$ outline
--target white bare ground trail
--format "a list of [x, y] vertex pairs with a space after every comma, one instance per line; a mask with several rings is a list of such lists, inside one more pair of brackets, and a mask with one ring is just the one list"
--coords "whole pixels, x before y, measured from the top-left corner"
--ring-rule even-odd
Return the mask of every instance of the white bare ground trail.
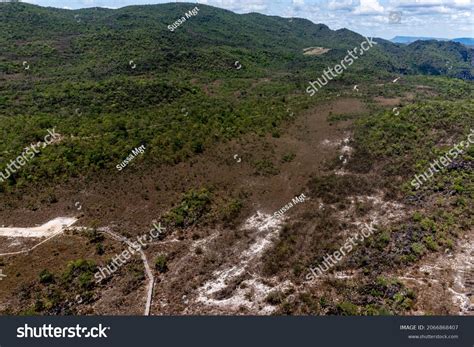
[[[288, 287], [291, 283], [288, 281], [272, 286], [263, 283], [261, 278], [257, 275], [249, 272], [251, 264], [256, 262], [267, 248], [272, 245], [279, 233], [283, 222], [283, 218], [279, 218], [257, 211], [257, 213], [246, 220], [242, 227], [243, 230], [254, 230], [255, 234], [255, 240], [249, 247], [240, 253], [238, 264], [228, 264], [213, 273], [213, 278], [205, 283], [197, 290], [198, 295], [195, 301], [206, 306], [221, 310], [237, 312], [241, 307], [245, 307], [254, 313], [259, 314], [272, 314], [274, 307], [265, 303], [265, 299], [271, 291]], [[224, 299], [215, 298], [215, 294], [224, 289], [234, 280], [246, 273], [252, 278], [243, 280], [244, 285], [235, 290], [231, 296]], [[248, 297], [248, 292], [253, 292], [253, 299]]]
[[[4, 253], [0, 253], [0, 256], [15, 255], [29, 252], [58, 235], [62, 233], [77, 221], [77, 219], [73, 217], [58, 217], [38, 227], [0, 227], [0, 237], [17, 238], [47, 238], [30, 248], [14, 252]], [[140, 254], [142, 259], [149, 282], [147, 290], [147, 297], [144, 315], [149, 315], [152, 299], [154, 284], [154, 277], [150, 268], [145, 254], [142, 249], [139, 249]], [[108, 234], [113, 238], [126, 244], [133, 247], [132, 243], [127, 238], [115, 233], [106, 227], [98, 229]], [[88, 228], [80, 227], [75, 227], [74, 230], [83, 230]]]
[[[147, 298], [144, 313], [145, 317], [146, 316], [150, 315], [150, 311], [152, 300], [154, 284], [155, 282], [153, 274], [151, 270], [146, 256], [141, 247], [139, 250], [145, 269], [148, 279]], [[124, 243], [133, 248], [133, 244], [125, 237], [113, 232], [108, 228], [99, 229], [105, 232], [115, 239]]]
[[54, 237], [64, 232], [66, 229], [77, 221], [77, 219], [72, 217], [58, 217], [38, 227], [21, 228], [9, 227], [0, 227], [0, 236], [4, 237], [15, 238], [41, 238], [46, 237], [46, 239], [40, 242], [32, 247], [27, 249], [14, 252], [4, 253], [0, 253], [0, 256], [14, 255], [18, 254], [27, 253], [33, 250], [42, 244], [48, 241]]
[[62, 232], [68, 227], [75, 223], [77, 220], [76, 218], [68, 217], [58, 217], [40, 226], [36, 227], [21, 228], [13, 227], [0, 227], [0, 236], [9, 237], [19, 237], [34, 238], [49, 237]]

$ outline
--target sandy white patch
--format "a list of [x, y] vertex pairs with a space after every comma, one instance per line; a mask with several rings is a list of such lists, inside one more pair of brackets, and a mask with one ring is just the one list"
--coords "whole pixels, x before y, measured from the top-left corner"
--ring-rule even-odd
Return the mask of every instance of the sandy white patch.
[[471, 240], [464, 240], [459, 243], [459, 250], [452, 259], [446, 258], [445, 263], [454, 270], [454, 281], [453, 288], [448, 288], [453, 294], [453, 302], [457, 304], [460, 308], [461, 314], [467, 314], [474, 310], [474, 305], [471, 301], [470, 296], [472, 294], [474, 275], [474, 245], [472, 242], [472, 234], [471, 236]]
[[207, 305], [225, 309], [226, 311], [230, 309], [236, 311], [243, 307], [256, 313], [264, 315], [269, 315], [275, 311], [276, 307], [265, 302], [266, 299], [271, 292], [276, 291], [284, 291], [291, 287], [291, 283], [287, 281], [272, 286], [262, 283], [259, 278], [252, 278], [247, 280], [242, 281], [238, 288], [236, 289], [231, 297], [220, 300], [210, 298], [206, 298], [200, 302]]
[[303, 49], [303, 55], [316, 56], [322, 55], [330, 51], [331, 49], [323, 47], [308, 47]]
[[[351, 143], [350, 142], [350, 137], [346, 137], [342, 140], [332, 144], [328, 143], [324, 143], [327, 145], [339, 146], [339, 152], [340, 154], [338, 158], [342, 162], [342, 166], [346, 165], [353, 152], [353, 148], [347, 144]], [[342, 175], [346, 174], [343, 168], [341, 168], [334, 173], [337, 175]]]
[[283, 219], [267, 214], [258, 211], [256, 214], [247, 219], [241, 229], [248, 230], [252, 230], [256, 229], [259, 233], [269, 231], [273, 231], [277, 230], [282, 225]]
[[337, 144], [333, 144], [335, 143], [330, 141], [331, 140], [326, 139], [322, 141], [321, 144], [325, 146], [328, 146], [335, 145]]
[[42, 225], [37, 227], [21, 228], [10, 227], [6, 228], [0, 228], [0, 236], [11, 237], [19, 237], [34, 238], [49, 237], [62, 232], [68, 227], [75, 223], [78, 219], [71, 217], [58, 217]]
[[[393, 201], [383, 201], [383, 192], [377, 192], [373, 195], [367, 196], [354, 196], [348, 198], [351, 204], [349, 208], [338, 213], [339, 217], [349, 223], [362, 228], [366, 223], [372, 223], [378, 225], [386, 225], [401, 219], [405, 214], [406, 209], [404, 205]], [[372, 207], [369, 213], [364, 216], [354, 219], [356, 205], [362, 203], [368, 203], [372, 203]]]
[[[342, 168], [340, 169], [339, 169], [334, 172], [336, 174], [334, 175], [340, 176], [344, 176], [350, 174]], [[345, 163], [343, 160], [343, 164], [347, 163], [347, 160]]]
[[190, 249], [193, 253], [197, 248], [201, 248], [206, 249], [207, 245], [219, 235], [219, 232], [216, 232], [200, 240], [198, 240], [192, 243], [190, 247]]
[[352, 148], [352, 147], [345, 145], [341, 148], [341, 153], [346, 154], [346, 155], [351, 153], [353, 149]]
[[355, 273], [352, 271], [339, 271], [334, 273], [334, 278], [339, 279], [351, 279], [355, 277]]
[[447, 290], [455, 307], [458, 307], [460, 315], [471, 315], [474, 310], [474, 304], [471, 300], [472, 296], [474, 280], [474, 245], [472, 241], [473, 234], [466, 239], [460, 241], [457, 246], [453, 255], [449, 256], [444, 253], [424, 260], [425, 264], [411, 270], [402, 276], [397, 277], [407, 283], [413, 282], [417, 283], [418, 291], [430, 296], [430, 291], [435, 291], [438, 293], [442, 293], [446, 285], [448, 285]]
[[[249, 265], [255, 263], [263, 253], [272, 243], [274, 238], [276, 238], [282, 226], [283, 219], [258, 211], [257, 213], [246, 220], [242, 227], [245, 230], [254, 230], [256, 236], [255, 240], [251, 246], [241, 254], [238, 264], [213, 273], [213, 279], [206, 282], [198, 289], [198, 295], [195, 301], [209, 306], [213, 306], [230, 310], [237, 310], [241, 307], [245, 307], [257, 313], [264, 314], [269, 314], [276, 308], [264, 302], [266, 297], [275, 287], [271, 287], [262, 283], [259, 278], [249, 272]], [[247, 273], [253, 278], [243, 280], [230, 297], [220, 300], [215, 298], [215, 294], [227, 287], [231, 281]], [[280, 283], [277, 287], [284, 285]]]

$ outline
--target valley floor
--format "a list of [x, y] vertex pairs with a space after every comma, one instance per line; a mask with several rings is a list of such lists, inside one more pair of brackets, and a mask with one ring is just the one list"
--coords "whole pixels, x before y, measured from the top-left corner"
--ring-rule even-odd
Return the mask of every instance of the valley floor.
[[[180, 226], [169, 222], [165, 237], [151, 242], [144, 247], [141, 261], [138, 254], [100, 285], [83, 288], [88, 297], [77, 300], [75, 295], [59, 307], [57, 314], [149, 314], [153, 315], [236, 314], [337, 314], [334, 303], [344, 303], [344, 293], [350, 288], [356, 290], [367, 281], [363, 268], [351, 265], [351, 260], [329, 271], [312, 283], [304, 282], [308, 268], [274, 267], [287, 261], [284, 256], [301, 258], [301, 264], [311, 262], [312, 254], [303, 246], [299, 255], [290, 254], [281, 241], [282, 234], [295, 244], [315, 242], [300, 235], [317, 228], [327, 231], [321, 236], [321, 243], [340, 244], [344, 238], [362, 229], [365, 223], [374, 223], [381, 229], [402, 222], [413, 208], [397, 197], [391, 197], [382, 190], [366, 191], [356, 188], [349, 195], [347, 205], [312, 195], [309, 182], [316, 177], [334, 176], [363, 179], [369, 182], [378, 179], [376, 172], [356, 173], [347, 166], [354, 150], [352, 119], [334, 122], [327, 120], [333, 115], [357, 117], [371, 112], [373, 105], [390, 109], [402, 101], [409, 102], [407, 95], [392, 99], [379, 97], [366, 104], [360, 98], [343, 96], [326, 102], [305, 112], [286, 124], [278, 137], [247, 135], [220, 145], [179, 164], [138, 171], [130, 166], [119, 175], [115, 172], [105, 179], [99, 178], [92, 182], [76, 182], [58, 187], [54, 192], [58, 202], [38, 205], [49, 191], [40, 191], [11, 204], [11, 208], [0, 210], [0, 220], [9, 226], [0, 228], [0, 257], [6, 277], [0, 284], [0, 311], [5, 314], [24, 312], [48, 293], [37, 282], [38, 275], [43, 268], [56, 273], [78, 270], [68, 262], [86, 258], [102, 265], [126, 248], [124, 239], [147, 233], [153, 220], [165, 220], [171, 206], [177, 206], [184, 193], [206, 187], [215, 202], [198, 224]], [[452, 249], [429, 255], [421, 261], [402, 269], [382, 269], [378, 276], [398, 280], [399, 284], [385, 284], [386, 291], [396, 287], [403, 302], [408, 302], [410, 289], [417, 293], [417, 299], [404, 314], [472, 314], [473, 235], [472, 229]], [[310, 197], [277, 217], [273, 214], [302, 193]], [[153, 261], [159, 255], [166, 255], [166, 267], [157, 270]], [[101, 236], [88, 234], [82, 227], [94, 227]], [[231, 206], [246, 201], [235, 213]], [[34, 283], [35, 291], [28, 291], [28, 283]], [[339, 225], [335, 226], [330, 220], [337, 217]], [[118, 237], [106, 235], [105, 228]], [[322, 298], [315, 304], [310, 297]], [[33, 210], [20, 207], [36, 205]]]

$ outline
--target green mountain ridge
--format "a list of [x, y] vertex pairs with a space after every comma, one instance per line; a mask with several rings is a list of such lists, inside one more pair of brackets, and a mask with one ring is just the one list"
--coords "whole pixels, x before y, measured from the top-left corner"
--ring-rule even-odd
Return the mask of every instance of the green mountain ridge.
[[[124, 7], [116, 10], [99, 8], [83, 9], [75, 11], [41, 7], [22, 3], [0, 4], [0, 44], [2, 48], [0, 71], [8, 74], [15, 73], [22, 61], [37, 63], [44, 76], [61, 74], [62, 70], [68, 75], [99, 78], [126, 71], [128, 62], [133, 59], [137, 63], [137, 71], [141, 72], [175, 70], [198, 71], [226, 71], [236, 60], [243, 61], [257, 72], [261, 66], [290, 69], [304, 63], [310, 70], [321, 69], [323, 65], [333, 64], [344, 57], [348, 50], [360, 44], [365, 37], [346, 29], [332, 30], [323, 24], [315, 24], [305, 19], [289, 19], [252, 13], [240, 15], [224, 10], [200, 4], [198, 15], [190, 18], [173, 33], [167, 27], [197, 5], [184, 3]], [[380, 45], [368, 52], [362, 67], [373, 70], [380, 69], [400, 73], [427, 73], [473, 80], [472, 51], [460, 44], [449, 42], [422, 42], [425, 47], [422, 58], [413, 55], [419, 53], [420, 47], [394, 44], [387, 40], [377, 39]], [[330, 53], [318, 58], [302, 56], [302, 48], [320, 46], [332, 49]], [[446, 66], [447, 60], [452, 66], [449, 70]], [[62, 65], [58, 72], [54, 65]]]

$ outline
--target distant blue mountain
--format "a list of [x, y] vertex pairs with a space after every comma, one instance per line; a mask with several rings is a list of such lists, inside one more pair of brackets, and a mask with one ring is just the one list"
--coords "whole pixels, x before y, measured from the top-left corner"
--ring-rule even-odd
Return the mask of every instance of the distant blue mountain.
[[427, 37], [405, 36], [396, 36], [389, 41], [396, 43], [409, 44], [418, 40], [426, 41], [427, 40], [448, 41], [458, 42], [467, 46], [474, 46], [474, 38], [459, 38], [449, 39], [443, 38]]
[[474, 46], [474, 38], [455, 38], [450, 41], [462, 43], [463, 44], [467, 46]]

